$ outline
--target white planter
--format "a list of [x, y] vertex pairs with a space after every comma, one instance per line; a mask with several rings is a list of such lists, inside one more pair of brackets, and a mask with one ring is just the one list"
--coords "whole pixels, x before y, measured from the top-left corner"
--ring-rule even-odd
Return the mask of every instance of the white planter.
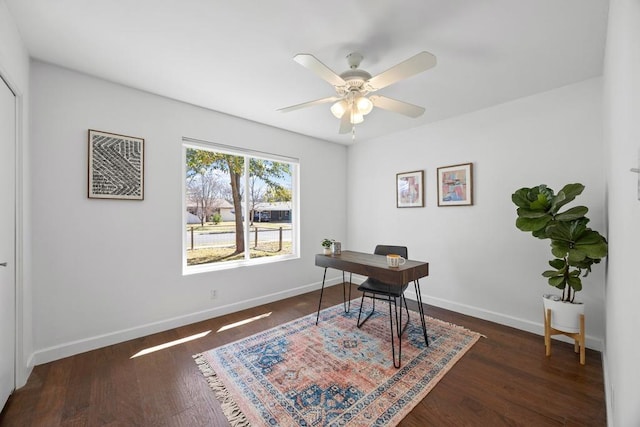
[[323, 247], [323, 251], [324, 255], [331, 255], [332, 253], [331, 248], [329, 248]]
[[547, 309], [551, 309], [551, 327], [557, 330], [570, 333], [580, 333], [580, 314], [584, 314], [585, 305], [582, 303], [576, 303], [564, 302], [560, 300], [556, 301], [544, 295], [543, 301], [545, 316], [546, 316]]

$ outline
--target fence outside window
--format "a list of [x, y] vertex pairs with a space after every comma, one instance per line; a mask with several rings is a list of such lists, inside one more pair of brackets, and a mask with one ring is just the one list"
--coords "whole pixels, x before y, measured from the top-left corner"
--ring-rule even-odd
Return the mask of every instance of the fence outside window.
[[[206, 248], [222, 248], [235, 246], [235, 228], [230, 226], [212, 231], [198, 232], [196, 227], [190, 227], [187, 231], [187, 237], [188, 247], [190, 250]], [[292, 231], [291, 227], [285, 227], [281, 226], [277, 228], [269, 227], [250, 226], [250, 247], [256, 249], [266, 249], [267, 243], [270, 249], [276, 242], [278, 246], [278, 250], [282, 250], [283, 242], [292, 242]]]

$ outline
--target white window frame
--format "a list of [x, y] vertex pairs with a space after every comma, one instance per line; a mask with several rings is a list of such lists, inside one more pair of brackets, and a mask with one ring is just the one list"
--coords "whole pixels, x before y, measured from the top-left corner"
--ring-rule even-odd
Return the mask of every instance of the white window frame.
[[[183, 275], [187, 275], [276, 262], [300, 258], [300, 234], [299, 177], [300, 163], [298, 158], [210, 142], [191, 138], [183, 137], [182, 142], [182, 216], [181, 228], [183, 237], [182, 242], [182, 257]], [[186, 191], [185, 177], [187, 172], [186, 163], [186, 157], [187, 149], [204, 150], [245, 157], [244, 168], [244, 182], [245, 194], [248, 194], [249, 182], [249, 158], [253, 158], [288, 163], [292, 165], [291, 178], [292, 209], [291, 216], [292, 238], [292, 252], [288, 254], [254, 258], [250, 258], [250, 220], [244, 220], [244, 230], [245, 248], [244, 259], [188, 266], [186, 252], [189, 245], [187, 237], [184, 231], [187, 220]], [[245, 197], [242, 204], [244, 218], [249, 219], [249, 205]]]

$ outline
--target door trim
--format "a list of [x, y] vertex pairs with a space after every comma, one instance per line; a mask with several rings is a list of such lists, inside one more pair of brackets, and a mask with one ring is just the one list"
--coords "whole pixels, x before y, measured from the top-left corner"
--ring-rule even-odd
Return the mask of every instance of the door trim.
[[17, 389], [25, 385], [33, 368], [32, 355], [27, 362], [25, 358], [24, 315], [25, 311], [24, 302], [24, 255], [25, 251], [24, 230], [24, 186], [23, 173], [25, 132], [24, 134], [25, 112], [24, 94], [4, 66], [0, 63], [0, 77], [15, 96], [15, 138], [14, 142], [15, 154], [14, 164], [15, 184], [14, 188], [15, 246], [14, 260], [15, 266], [15, 344], [14, 367], [14, 388]]

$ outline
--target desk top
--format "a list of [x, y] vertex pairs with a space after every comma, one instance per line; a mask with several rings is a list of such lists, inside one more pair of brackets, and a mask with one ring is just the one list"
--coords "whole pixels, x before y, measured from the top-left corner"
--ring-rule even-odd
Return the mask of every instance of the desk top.
[[331, 268], [353, 273], [359, 274], [377, 279], [386, 283], [393, 284], [403, 285], [423, 277], [428, 276], [428, 270], [429, 264], [425, 262], [409, 260], [404, 264], [398, 267], [390, 267], [387, 265], [386, 256], [352, 251], [343, 251], [338, 255], [329, 255], [317, 254], [315, 258], [315, 265], [320, 267]]

